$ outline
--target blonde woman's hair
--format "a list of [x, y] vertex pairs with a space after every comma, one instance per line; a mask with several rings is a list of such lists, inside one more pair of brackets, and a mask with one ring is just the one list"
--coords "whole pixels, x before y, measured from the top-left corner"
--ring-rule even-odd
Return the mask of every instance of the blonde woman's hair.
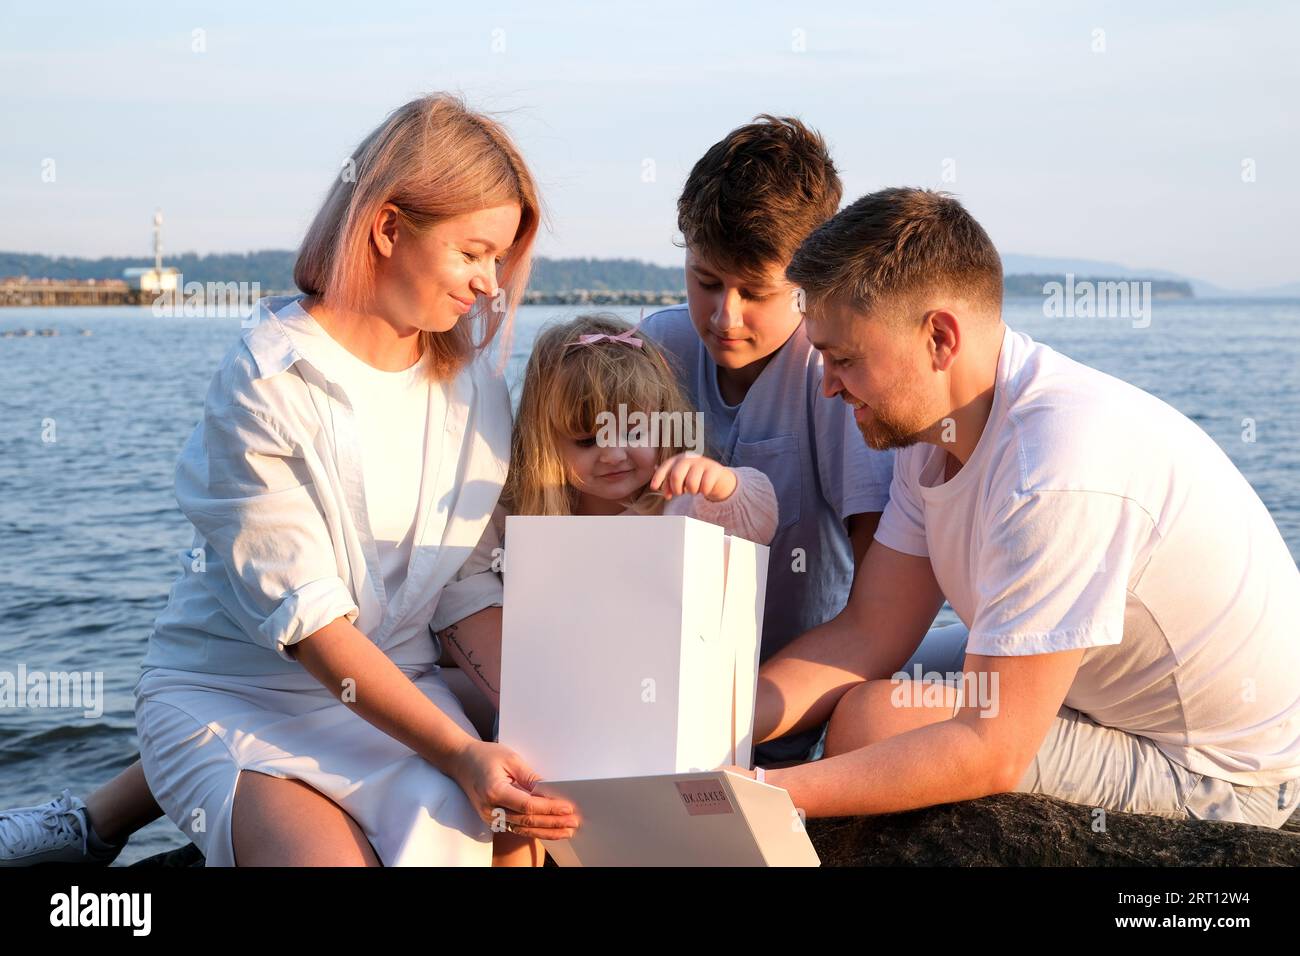
[[[420, 233], [444, 219], [500, 205], [518, 203], [522, 211], [515, 239], [499, 270], [498, 284], [504, 293], [504, 308], [477, 304], [467, 317], [447, 332], [421, 332], [421, 343], [439, 380], [453, 377], [478, 351], [486, 348], [503, 328], [505, 340], [531, 268], [532, 246], [543, 214], [530, 170], [503, 127], [487, 116], [469, 110], [459, 97], [440, 93], [420, 97], [400, 107], [360, 143], [334, 183], [305, 236], [294, 267], [294, 281], [301, 291], [345, 310], [364, 310], [374, 289], [378, 253], [372, 245], [370, 229], [384, 203], [396, 205], [403, 224]], [[476, 342], [473, 327], [482, 329]]]
[[[692, 414], [675, 375], [661, 351], [645, 335], [636, 335], [643, 343], [640, 348], [606, 339], [592, 344], [575, 344], [581, 335], [619, 335], [633, 328], [613, 314], [584, 314], [568, 322], [548, 326], [538, 335], [528, 362], [513, 431], [511, 463], [501, 501], [509, 512], [524, 515], [568, 515], [574, 512], [578, 496], [561, 451], [561, 442], [596, 435], [601, 411], [617, 415], [620, 403], [632, 411]], [[636, 513], [655, 514], [662, 511], [663, 496], [647, 489], [630, 505]], [[686, 448], [663, 445], [656, 449], [656, 463], [661, 463]]]

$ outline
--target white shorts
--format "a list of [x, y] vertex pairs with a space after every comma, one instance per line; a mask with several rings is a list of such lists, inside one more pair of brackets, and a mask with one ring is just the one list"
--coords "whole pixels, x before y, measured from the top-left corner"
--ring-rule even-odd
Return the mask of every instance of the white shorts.
[[[335, 802], [358, 823], [384, 866], [492, 865], [492, 833], [458, 785], [406, 746], [361, 718], [306, 673], [267, 677], [236, 677], [153, 668], [143, 672], [136, 686], [136, 717], [142, 764], [147, 781], [163, 812], [202, 850], [208, 866], [234, 866], [231, 818], [237, 780], [243, 769], [303, 782]], [[431, 701], [469, 733], [479, 736], [435, 666], [426, 670], [403, 669]]]

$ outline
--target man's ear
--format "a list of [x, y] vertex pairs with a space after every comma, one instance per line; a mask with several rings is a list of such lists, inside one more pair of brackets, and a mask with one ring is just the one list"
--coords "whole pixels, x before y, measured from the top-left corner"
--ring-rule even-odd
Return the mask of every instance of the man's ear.
[[955, 360], [961, 345], [961, 330], [956, 316], [950, 310], [938, 309], [928, 313], [925, 320], [933, 366], [938, 371], [947, 371]]
[[391, 203], [385, 203], [378, 211], [372, 224], [371, 235], [372, 241], [380, 255], [390, 258], [397, 241], [400, 222], [400, 216], [397, 207]]

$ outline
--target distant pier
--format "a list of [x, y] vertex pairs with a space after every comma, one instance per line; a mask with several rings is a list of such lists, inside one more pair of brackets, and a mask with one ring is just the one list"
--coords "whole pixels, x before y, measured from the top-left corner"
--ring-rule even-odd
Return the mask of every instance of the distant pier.
[[156, 297], [156, 293], [129, 287], [126, 282], [119, 280], [68, 280], [19, 278], [0, 280], [0, 307], [93, 306], [150, 305]]
[[[111, 279], [85, 280], [16, 277], [0, 279], [0, 307], [85, 306], [126, 306], [151, 305], [161, 297], [156, 290], [136, 288], [124, 281]], [[588, 305], [659, 306], [677, 304], [685, 300], [685, 290], [674, 292], [638, 290], [595, 290], [580, 289], [558, 292], [526, 291], [523, 297], [524, 305]], [[163, 293], [162, 299], [176, 299], [175, 294]], [[192, 298], [187, 294], [178, 297], [188, 303]], [[263, 291], [263, 295], [294, 293]], [[202, 303], [203, 297], [201, 292], [197, 298]]]

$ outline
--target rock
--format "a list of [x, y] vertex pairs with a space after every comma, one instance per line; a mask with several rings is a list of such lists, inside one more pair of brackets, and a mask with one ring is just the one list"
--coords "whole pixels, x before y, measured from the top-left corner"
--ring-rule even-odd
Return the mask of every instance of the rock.
[[[1148, 866], [1300, 866], [1300, 811], [1279, 830], [1246, 824], [1172, 819], [1150, 815], [1107, 811], [1104, 832], [1092, 831], [1093, 808], [1042, 795], [1011, 793], [888, 815], [809, 820], [806, 829], [824, 866]], [[192, 843], [185, 847], [139, 861], [132, 866], [204, 866], [202, 854]]]
[[1107, 811], [1104, 832], [1093, 832], [1093, 808], [1038, 794], [1004, 793], [975, 800], [886, 815], [808, 820], [807, 830], [824, 866], [920, 865], [931, 866], [1300, 866], [1300, 820], [1293, 818], [1280, 830], [1238, 823], [1173, 819], [1151, 815]]
[[129, 865], [133, 867], [204, 867], [204, 858], [200, 850], [191, 842], [183, 847], [140, 860]]

